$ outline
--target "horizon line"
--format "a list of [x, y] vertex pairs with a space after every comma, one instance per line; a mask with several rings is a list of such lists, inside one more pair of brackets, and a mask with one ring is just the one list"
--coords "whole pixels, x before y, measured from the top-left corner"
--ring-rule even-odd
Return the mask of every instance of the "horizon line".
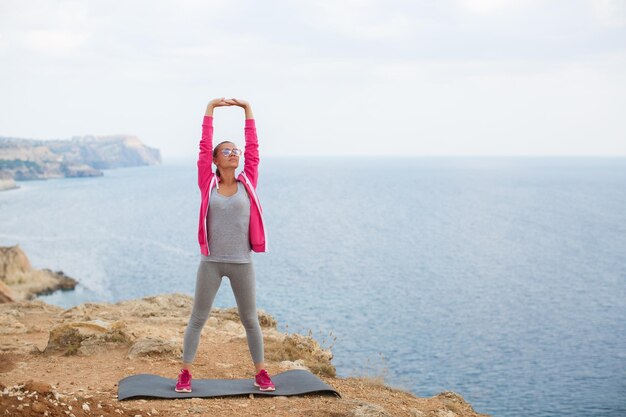
[[[626, 153], [617, 155], [599, 154], [586, 155], [582, 154], [541, 154], [537, 155], [533, 154], [465, 154], [461, 155], [457, 154], [428, 154], [424, 155], [417, 154], [405, 155], [383, 154], [359, 154], [355, 155], [345, 154], [338, 155], [326, 154], [271, 154], [263, 156], [265, 158], [305, 158], [309, 157], [314, 158], [371, 158], [375, 157], [390, 158], [390, 157], [407, 159], [414, 158], [626, 158]], [[190, 155], [161, 155], [162, 159], [194, 159], [198, 157], [195, 153]]]

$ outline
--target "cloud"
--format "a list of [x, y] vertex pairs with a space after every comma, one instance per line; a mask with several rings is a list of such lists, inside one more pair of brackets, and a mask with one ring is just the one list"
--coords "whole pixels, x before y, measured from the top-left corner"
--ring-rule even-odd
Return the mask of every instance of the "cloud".
[[234, 34], [219, 40], [219, 42], [198, 41], [191, 44], [186, 42], [177, 44], [172, 47], [167, 47], [162, 50], [162, 54], [171, 56], [189, 58], [210, 58], [215, 59], [222, 58], [226, 58], [230, 56], [241, 56], [245, 54], [249, 54], [257, 49], [259, 38], [251, 35], [241, 34]]
[[[123, 131], [135, 134], [167, 153], [196, 148], [197, 114], [213, 95], [241, 96], [254, 101], [261, 122], [275, 152], [322, 153], [340, 139], [360, 153], [377, 153], [377, 146], [363, 146], [382, 137], [405, 138], [408, 153], [465, 153], [467, 134], [477, 141], [475, 149], [496, 149], [503, 152], [528, 136], [550, 141], [568, 152], [568, 139], [604, 125], [604, 143], [623, 136], [624, 127], [619, 110], [624, 107], [624, 68], [623, 3], [606, 0], [549, 0], [445, 0], [441, 2], [402, 0], [361, 0], [306, 2], [275, 1], [271, 7], [254, 1], [138, 0], [128, 2], [56, 0], [0, 1], [0, 59], [12, 65], [0, 66], [0, 88], [10, 100], [0, 101], [0, 124], [8, 135], [38, 137], [67, 137], [85, 131]], [[235, 126], [224, 136], [239, 135], [240, 112], [223, 111], [221, 126]], [[31, 112], [42, 106], [47, 108], [45, 123], [32, 124]], [[301, 128], [302, 116], [312, 114], [320, 121]], [[430, 145], [412, 140], [419, 137], [433, 141]], [[511, 131], [515, 136], [496, 146]], [[436, 139], [443, 141], [443, 147], [434, 149]], [[535, 132], [551, 131], [550, 137]]]
[[592, 10], [594, 17], [603, 25], [609, 27], [626, 27], [626, 1], [622, 0], [589, 0], [588, 3]]
[[65, 56], [75, 52], [88, 43], [92, 33], [82, 32], [76, 32], [61, 30], [33, 30], [21, 33], [20, 39], [24, 46], [39, 53], [59, 57]]
[[318, 28], [329, 31], [348, 37], [367, 40], [378, 39], [397, 39], [404, 38], [413, 32], [413, 25], [409, 15], [399, 10], [388, 3], [372, 0], [353, 0], [343, 1], [325, 0], [315, 2], [310, 6], [302, 5], [303, 10]]
[[467, 11], [479, 15], [490, 15], [515, 13], [530, 7], [537, 1], [535, 0], [459, 0], [461, 7]]
[[88, 43], [92, 35], [87, 22], [87, 7], [83, 2], [71, 1], [53, 2], [37, 2], [34, 6], [30, 3], [11, 1], [4, 2], [0, 14], [0, 24], [8, 35], [0, 45], [7, 47], [13, 47], [18, 50], [23, 48], [36, 53], [56, 57], [63, 57], [78, 51]]

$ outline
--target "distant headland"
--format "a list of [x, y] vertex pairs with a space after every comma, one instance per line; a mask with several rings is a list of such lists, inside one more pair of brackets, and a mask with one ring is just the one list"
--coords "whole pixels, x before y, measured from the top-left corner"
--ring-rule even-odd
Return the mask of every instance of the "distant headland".
[[102, 169], [161, 164], [160, 150], [145, 145], [135, 136], [121, 135], [92, 136], [75, 136], [70, 139], [38, 140], [9, 137], [0, 137], [0, 191], [9, 189], [18, 188], [16, 181], [37, 180], [56, 178], [102, 176]]

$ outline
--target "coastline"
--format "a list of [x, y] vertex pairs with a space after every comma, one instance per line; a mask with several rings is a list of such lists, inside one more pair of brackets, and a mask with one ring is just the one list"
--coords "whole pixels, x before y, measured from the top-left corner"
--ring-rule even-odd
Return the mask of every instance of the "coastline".
[[63, 178], [99, 177], [104, 175], [102, 169], [149, 165], [157, 165], [162, 163], [161, 155], [158, 149], [146, 146], [135, 136], [122, 134], [114, 135], [95, 136], [91, 135], [73, 137], [69, 139], [39, 140], [9, 137], [0, 137], [0, 191], [11, 190], [19, 187], [15, 181], [41, 180]]
[[[463, 416], [474, 417], [487, 415], [477, 413], [459, 394], [444, 392], [429, 398], [419, 398], [408, 392], [394, 388], [375, 378], [341, 378], [334, 375], [331, 350], [324, 349], [310, 336], [282, 333], [276, 330], [276, 320], [259, 309], [259, 313], [266, 349], [266, 361], [271, 375], [291, 369], [307, 369], [340, 392], [343, 398], [311, 394], [304, 396], [259, 398], [255, 396], [172, 400], [153, 399], [117, 400], [117, 381], [132, 374], [151, 373], [175, 379], [179, 368], [183, 334], [193, 301], [191, 296], [179, 294], [163, 294], [117, 303], [87, 303], [65, 310], [36, 299], [0, 304], [0, 332], [3, 336], [0, 346], [0, 415], [8, 412], [15, 416], [30, 415], [31, 410], [54, 416], [72, 413], [76, 416], [102, 415], [183, 416], [190, 414], [231, 416], [247, 415], [310, 416]], [[236, 308], [222, 309], [215, 308], [204, 330], [193, 372], [195, 378], [237, 379], [254, 377], [247, 346], [245, 331], [239, 320]]]
[[[410, 392], [387, 385], [382, 377], [337, 377], [331, 350], [320, 345], [312, 336], [277, 331], [277, 320], [262, 310], [257, 310], [264, 340], [267, 369], [273, 375], [292, 369], [306, 369], [341, 393], [342, 398], [311, 394], [305, 396], [257, 398], [252, 395], [248, 397], [198, 398], [174, 400], [153, 399], [117, 400], [117, 382], [127, 376], [143, 373], [157, 374], [175, 380], [180, 366], [184, 333], [193, 303], [193, 297], [179, 293], [157, 295], [115, 303], [84, 303], [66, 310], [33, 297], [56, 290], [72, 290], [77, 282], [60, 272], [33, 270], [24, 252], [17, 246], [0, 248], [0, 415], [28, 416], [34, 413], [52, 416], [137, 416], [183, 416], [194, 414], [230, 416], [251, 415], [306, 416], [347, 416], [478, 417], [487, 415], [478, 413], [457, 393], [446, 391], [429, 398], [419, 398]], [[194, 378], [235, 379], [253, 378], [254, 371], [250, 358], [245, 330], [239, 318], [237, 308], [213, 308], [204, 330], [193, 370]]]

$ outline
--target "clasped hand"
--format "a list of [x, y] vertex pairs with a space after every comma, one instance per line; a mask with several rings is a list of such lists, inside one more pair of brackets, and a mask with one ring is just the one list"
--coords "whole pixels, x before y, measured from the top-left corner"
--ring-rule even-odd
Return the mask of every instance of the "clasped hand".
[[209, 105], [213, 107], [229, 106], [233, 106], [233, 105], [245, 108], [249, 106], [248, 102], [242, 99], [231, 98], [226, 100], [224, 96], [220, 98], [216, 98], [210, 101]]

